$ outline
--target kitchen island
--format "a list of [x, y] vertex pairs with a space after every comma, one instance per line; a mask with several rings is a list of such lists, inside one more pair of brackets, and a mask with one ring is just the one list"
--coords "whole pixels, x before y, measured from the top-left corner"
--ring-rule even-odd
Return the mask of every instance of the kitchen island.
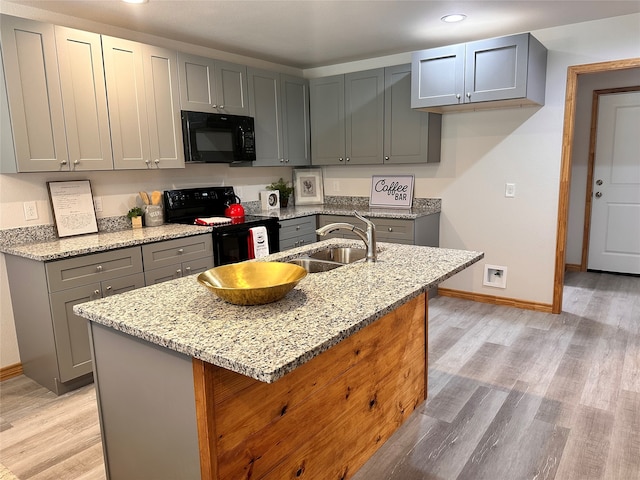
[[[378, 245], [378, 262], [350, 264], [328, 272], [307, 275], [282, 301], [262, 306], [243, 307], [226, 304], [196, 282], [195, 275], [73, 307], [76, 313], [90, 320], [96, 386], [108, 478], [208, 478], [219, 479], [260, 478], [350, 478], [426, 397], [427, 290], [482, 258], [483, 253], [382, 243]], [[350, 240], [333, 239], [269, 256], [266, 260], [283, 261], [333, 245], [362, 246]]]

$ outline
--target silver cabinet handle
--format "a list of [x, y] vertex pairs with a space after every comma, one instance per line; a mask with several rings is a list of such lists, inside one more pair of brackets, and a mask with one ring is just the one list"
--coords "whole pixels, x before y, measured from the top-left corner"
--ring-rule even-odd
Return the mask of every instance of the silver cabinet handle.
[[602, 193], [600, 192], [596, 192], [595, 195], [596, 198], [600, 198], [602, 197]]
[[95, 296], [99, 296], [100, 295], [100, 291], [99, 289], [95, 289], [97, 290], [93, 290], [95, 291], [93, 292]]
[[179, 276], [181, 276], [182, 271], [181, 269], [177, 269], [176, 271], [176, 275]]
[[222, 109], [226, 108], [225, 107], [224, 105], [221, 105], [217, 108]]
[[73, 161], [74, 165], [77, 165], [81, 162], [77, 159]]
[[471, 93], [469, 92], [468, 91], [466, 95], [470, 100], [471, 96]]
[[160, 162], [160, 161], [159, 159], [155, 159], [154, 162], [157, 166]]
[[284, 158], [280, 158], [279, 161], [280, 163], [284, 163], [285, 162]]
[[388, 227], [388, 232], [393, 232], [393, 228], [392, 227]]
[[216, 109], [214, 108], [218, 108], [217, 104], [213, 104], [212, 107], [212, 108]]
[[191, 269], [191, 267], [186, 267], [185, 269], [187, 273], [190, 273]]
[[456, 93], [456, 99], [460, 100], [461, 96], [462, 95], [458, 93], [457, 95]]
[[343, 157], [339, 157], [339, 161], [342, 162], [344, 161]]
[[599, 178], [596, 182], [596, 186], [597, 185], [599, 186], [603, 184], [603, 181], [600, 179]]
[[150, 162], [150, 160], [149, 159], [145, 159], [144, 161], [146, 165], [147, 163], [147, 166]]
[[60, 161], [60, 165], [65, 165], [67, 164], [67, 160], [65, 159], [64, 159]]
[[96, 268], [97, 272], [101, 272], [103, 270], [103, 266], [102, 265], [98, 265]]
[[384, 159], [385, 161], [389, 161], [389, 157], [387, 156], [385, 156]]
[[296, 230], [300, 230], [301, 227], [298, 225], [296, 226]]
[[184, 253], [184, 250], [185, 249], [181, 248], [177, 250], [177, 253], [180, 254]]
[[350, 162], [350, 157], [346, 157], [346, 162]]

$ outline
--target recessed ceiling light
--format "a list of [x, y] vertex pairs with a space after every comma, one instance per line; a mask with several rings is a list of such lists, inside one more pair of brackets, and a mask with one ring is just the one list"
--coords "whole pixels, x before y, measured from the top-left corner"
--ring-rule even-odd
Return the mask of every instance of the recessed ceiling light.
[[123, 2], [133, 4], [141, 4], [146, 3], [149, 1], [147, 0], [122, 0]]
[[454, 23], [462, 21], [466, 18], [466, 15], [462, 14], [450, 14], [442, 17], [441, 18], [442, 21], [448, 23]]

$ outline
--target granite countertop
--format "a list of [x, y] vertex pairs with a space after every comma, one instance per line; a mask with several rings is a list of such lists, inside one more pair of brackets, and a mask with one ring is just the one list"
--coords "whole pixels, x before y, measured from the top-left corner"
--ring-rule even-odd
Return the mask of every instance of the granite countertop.
[[132, 246], [201, 234], [213, 231], [213, 227], [173, 224], [166, 224], [161, 226], [105, 232], [38, 242], [13, 245], [9, 244], [0, 245], [0, 252], [32, 259], [39, 261], [49, 261]]
[[[354, 263], [326, 272], [307, 275], [284, 299], [271, 304], [255, 306], [236, 306], [224, 302], [197, 282], [197, 276], [193, 275], [75, 306], [75, 313], [94, 322], [267, 383], [271, 383], [368, 325], [451, 276], [483, 258], [483, 253], [477, 252], [387, 243], [379, 243], [377, 263]], [[334, 245], [362, 247], [362, 243], [343, 239], [331, 239], [271, 255], [262, 260], [287, 260]]]

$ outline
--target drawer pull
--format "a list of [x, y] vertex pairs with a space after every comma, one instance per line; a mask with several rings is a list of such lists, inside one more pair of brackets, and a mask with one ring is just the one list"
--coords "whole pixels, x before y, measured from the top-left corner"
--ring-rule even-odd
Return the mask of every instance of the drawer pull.
[[97, 272], [101, 272], [103, 269], [102, 265], [98, 265], [96, 268]]
[[392, 227], [388, 227], [388, 232], [393, 232], [393, 228]]
[[300, 230], [301, 227], [298, 225], [297, 227], [296, 225], [296, 230]]
[[95, 296], [99, 296], [100, 295], [100, 291], [101, 290], [98, 289], [94, 290], [94, 294]]
[[185, 249], [181, 248], [177, 250], [177, 253], [180, 254], [184, 253], [184, 250]]
[[190, 273], [191, 269], [191, 267], [186, 267], [185, 269], [187, 273]]
[[177, 269], [176, 272], [177, 275], [180, 276], [182, 272], [181, 269]]

